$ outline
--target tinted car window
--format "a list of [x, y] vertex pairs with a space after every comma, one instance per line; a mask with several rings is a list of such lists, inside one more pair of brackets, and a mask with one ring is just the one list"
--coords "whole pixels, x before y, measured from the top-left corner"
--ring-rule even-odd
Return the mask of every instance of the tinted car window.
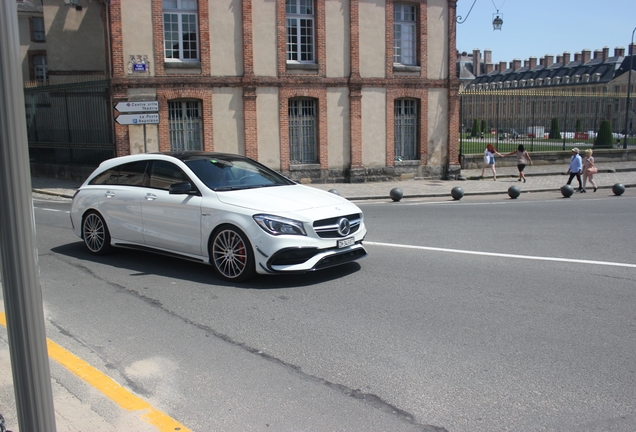
[[190, 181], [186, 174], [178, 167], [172, 163], [164, 161], [153, 161], [151, 165], [150, 183], [150, 187], [161, 189], [168, 190], [172, 184], [184, 182], [190, 182]]
[[107, 170], [102, 173], [98, 175], [89, 182], [90, 185], [116, 185], [118, 180], [120, 166]]
[[146, 161], [138, 161], [122, 165], [119, 174], [118, 180], [118, 184], [123, 185], [139, 186], [143, 186], [147, 185], [148, 181], [146, 173], [146, 168], [148, 164]]

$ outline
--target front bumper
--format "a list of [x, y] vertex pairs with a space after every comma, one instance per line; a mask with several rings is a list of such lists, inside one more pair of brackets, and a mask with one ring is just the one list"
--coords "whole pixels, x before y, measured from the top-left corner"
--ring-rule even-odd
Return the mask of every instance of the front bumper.
[[269, 258], [266, 263], [261, 265], [266, 272], [271, 273], [298, 273], [319, 270], [340, 265], [360, 259], [366, 256], [367, 252], [363, 246], [361, 240], [359, 242], [351, 246], [344, 248], [340, 248], [320, 249], [312, 247], [305, 247], [287, 248], [278, 251]]

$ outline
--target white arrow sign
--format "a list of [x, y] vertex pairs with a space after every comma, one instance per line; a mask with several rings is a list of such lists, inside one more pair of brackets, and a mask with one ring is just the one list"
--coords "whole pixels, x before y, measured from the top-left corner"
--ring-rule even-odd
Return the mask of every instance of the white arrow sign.
[[159, 113], [154, 113], [152, 114], [127, 114], [119, 115], [115, 120], [118, 124], [123, 125], [128, 125], [151, 124], [159, 124]]
[[120, 102], [115, 105], [115, 109], [121, 113], [134, 112], [157, 112], [159, 109], [158, 101], [141, 101], [139, 102]]

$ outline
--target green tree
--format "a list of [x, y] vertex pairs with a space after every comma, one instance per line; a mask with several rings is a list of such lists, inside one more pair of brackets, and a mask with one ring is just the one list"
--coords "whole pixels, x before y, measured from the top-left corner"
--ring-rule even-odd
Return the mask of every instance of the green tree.
[[558, 118], [552, 118], [551, 122], [551, 126], [549, 135], [549, 139], [559, 139], [563, 138], [561, 136]]
[[582, 132], [582, 126], [581, 121], [582, 120], [578, 119], [576, 121], [575, 131], [578, 132]]
[[474, 119], [474, 120], [471, 132], [471, 137], [479, 137], [480, 135], [479, 121], [478, 119]]
[[613, 139], [611, 127], [609, 120], [603, 120], [600, 125], [598, 133], [594, 143], [594, 148], [613, 148]]
[[487, 124], [486, 120], [482, 120], [481, 123], [481, 131], [485, 133], [490, 133], [488, 126], [487, 128]]

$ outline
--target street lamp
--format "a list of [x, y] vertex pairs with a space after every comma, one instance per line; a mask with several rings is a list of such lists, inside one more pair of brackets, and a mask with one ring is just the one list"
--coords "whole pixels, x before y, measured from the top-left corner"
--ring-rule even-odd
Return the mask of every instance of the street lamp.
[[[493, 30], [501, 30], [501, 28], [503, 24], [502, 14], [497, 10], [497, 14], [493, 14]], [[457, 16], [456, 21], [458, 24], [462, 24], [466, 21], [472, 10], [477, 0], [474, 0], [473, 3], [470, 8], [468, 13], [465, 18], [462, 19], [462, 16]], [[64, 0], [67, 1], [69, 0]]]
[[628, 126], [630, 106], [631, 82], [631, 78], [633, 66], [633, 58], [635, 54], [633, 49], [634, 37], [634, 33], [636, 32], [636, 28], [633, 29], [631, 41], [629, 48], [628, 48], [630, 56], [630, 63], [628, 73], [627, 97], [626, 102], [625, 128], [625, 133], [623, 147], [625, 149], [627, 149], [628, 133]]
[[496, 14], [493, 14], [494, 18], [492, 23], [493, 25], [493, 30], [501, 30], [501, 28], [503, 24], [503, 20], [502, 18], [503, 14], [500, 14], [498, 10]]

